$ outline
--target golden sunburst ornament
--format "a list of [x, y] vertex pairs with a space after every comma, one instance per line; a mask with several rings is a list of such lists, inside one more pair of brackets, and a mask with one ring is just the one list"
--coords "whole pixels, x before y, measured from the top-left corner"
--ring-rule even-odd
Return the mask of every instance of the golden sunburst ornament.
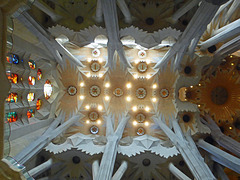
[[216, 72], [216, 76], [212, 76], [207, 80], [203, 81], [205, 82], [200, 82], [198, 90], [199, 90], [200, 94], [199, 106], [198, 106], [203, 113], [203, 111], [209, 113], [215, 117], [215, 120], [231, 120], [231, 118], [235, 115], [237, 111], [240, 111], [240, 84], [238, 84], [237, 79], [233, 77], [232, 73], [230, 72], [224, 72], [217, 70]]

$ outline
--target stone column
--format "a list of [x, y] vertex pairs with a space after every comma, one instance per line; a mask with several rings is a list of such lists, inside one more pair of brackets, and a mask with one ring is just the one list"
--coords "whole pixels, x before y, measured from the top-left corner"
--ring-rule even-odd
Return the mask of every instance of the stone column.
[[122, 161], [121, 165], [115, 173], [113, 177], [112, 176], [112, 180], [120, 180], [126, 171], [128, 166], [128, 163], [126, 161]]
[[125, 0], [117, 0], [118, 7], [120, 8], [125, 18], [125, 22], [129, 24], [133, 23], [132, 22], [132, 19], [131, 14], [129, 10], [127, 5], [126, 4]]
[[43, 2], [39, 2], [39, 0], [35, 0], [33, 4], [35, 6], [45, 13], [50, 16], [53, 21], [55, 22], [62, 18], [61, 16], [54, 13], [54, 11]]
[[28, 172], [30, 176], [35, 177], [48, 169], [52, 166], [53, 162], [54, 161], [50, 158], [49, 160], [36, 167], [35, 167], [29, 171]]
[[201, 121], [210, 128], [212, 137], [213, 137], [216, 142], [221, 146], [240, 157], [240, 143], [229, 137], [222, 133], [220, 129], [214, 121], [209, 115], [205, 115], [205, 117], [208, 122], [202, 119]]
[[237, 20], [231, 23], [232, 24], [226, 25], [229, 27], [223, 28], [223, 30], [220, 29], [218, 33], [219, 34], [217, 34], [200, 44], [200, 49], [202, 50], [206, 50], [207, 48], [212, 46], [220, 42], [222, 42], [226, 40], [234, 37], [240, 33], [240, 20]]
[[240, 173], [240, 159], [236, 157], [231, 155], [232, 154], [227, 153], [224, 151], [208, 143], [201, 139], [199, 139], [197, 145], [205, 150], [211, 154], [211, 156], [210, 156], [212, 160], [229, 168], [238, 173]]
[[99, 171], [99, 160], [94, 160], [92, 164], [92, 172], [93, 180], [96, 180], [98, 171]]
[[81, 119], [80, 116], [81, 115], [75, 116], [66, 121], [62, 124], [59, 127], [58, 125], [65, 116], [61, 115], [63, 116], [60, 116], [55, 120], [43, 134], [43, 135], [39, 137], [36, 141], [32, 142], [30, 145], [23, 149], [23, 151], [18, 154], [14, 157], [19, 163], [23, 164], [26, 162], [42, 150], [49, 142], [67, 129], [73, 124], [79, 120]]
[[114, 120], [114, 116], [109, 115], [106, 117], [105, 118], [107, 122], [107, 131], [106, 129], [107, 142], [102, 158], [98, 173], [97, 172], [97, 176], [96, 180], [111, 180], [112, 178], [113, 171], [117, 153], [118, 145], [118, 143], [122, 136], [122, 134], [126, 125], [126, 124], [130, 118], [130, 116], [126, 116], [122, 115], [119, 119], [120, 122], [115, 132], [114, 131], [114, 126], [113, 124]]
[[[161, 69], [165, 68], [170, 60], [173, 60], [172, 67], [173, 65], [174, 69], [178, 69], [182, 59], [193, 39], [196, 39], [193, 41], [198, 41], [206, 29], [208, 24], [210, 23], [218, 9], [220, 5], [215, 5], [211, 3], [209, 3], [204, 0], [203, 0], [200, 5], [198, 9], [191, 20], [179, 39], [165, 55], [162, 59], [162, 60], [157, 63], [154, 68], [161, 68]], [[196, 42], [191, 44], [196, 46]], [[192, 46], [190, 49], [194, 49], [196, 48]]]
[[186, 3], [180, 8], [172, 15], [172, 19], [174, 23], [178, 21], [177, 20], [185, 14], [200, 2], [202, 0], [190, 0]]
[[180, 180], [192, 180], [188, 177], [176, 167], [171, 163], [170, 162], [168, 167], [172, 174], [174, 174], [174, 176], [175, 176]]
[[169, 138], [176, 147], [182, 156], [184, 160], [188, 166], [194, 177], [198, 180], [203, 180], [216, 179], [213, 175], [212, 173], [199, 152], [192, 138], [191, 137], [190, 132], [187, 134], [183, 135], [183, 133], [177, 121], [174, 117], [170, 118], [170, 122], [173, 126], [174, 132], [164, 123], [166, 119], [162, 116], [158, 117], [154, 117], [154, 121], [158, 123], [160, 127]]

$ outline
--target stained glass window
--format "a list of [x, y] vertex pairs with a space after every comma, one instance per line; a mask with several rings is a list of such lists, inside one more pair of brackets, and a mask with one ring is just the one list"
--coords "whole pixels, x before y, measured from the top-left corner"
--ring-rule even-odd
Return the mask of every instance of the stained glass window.
[[18, 75], [13, 73], [8, 72], [6, 73], [8, 78], [11, 83], [17, 84], [18, 82]]
[[10, 113], [6, 113], [7, 119], [7, 121], [11, 123], [12, 122], [13, 122], [17, 121], [17, 117], [18, 119], [17, 114], [16, 112], [8, 112]]
[[52, 93], [52, 86], [50, 81], [48, 80], [47, 79], [44, 85], [44, 95], [46, 99], [49, 99]]
[[35, 85], [35, 77], [29, 76], [28, 79], [29, 85]]
[[37, 78], [38, 80], [42, 79], [42, 73], [41, 69], [38, 69], [37, 74]]
[[42, 100], [38, 99], [36, 105], [37, 110], [39, 110], [40, 109], [42, 104]]
[[28, 65], [29, 63], [29, 66], [31, 69], [35, 69], [36, 67], [36, 65], [34, 61], [33, 60], [29, 60]]
[[36, 94], [32, 93], [29, 93], [27, 96], [28, 101], [31, 102], [29, 101], [34, 101], [34, 95]]
[[8, 99], [7, 97], [6, 102], [11, 102], [9, 103], [17, 102], [18, 98], [16, 97], [18, 96], [17, 93], [11, 93], [8, 95]]
[[27, 112], [27, 117], [29, 118], [34, 117], [34, 109], [29, 109]]
[[19, 59], [18, 55], [12, 54], [8, 54], [6, 57], [7, 62], [15, 64], [18, 64], [19, 63]]

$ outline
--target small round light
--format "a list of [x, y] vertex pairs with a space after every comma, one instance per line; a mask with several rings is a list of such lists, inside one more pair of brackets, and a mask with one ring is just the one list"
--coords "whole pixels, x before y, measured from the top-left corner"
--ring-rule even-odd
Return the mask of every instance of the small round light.
[[99, 75], [100, 78], [104, 76], [103, 75], [101, 72]]
[[138, 74], [134, 74], [133, 76], [135, 80], [136, 79], [138, 78]]
[[82, 96], [81, 94], [80, 99], [83, 100], [84, 98], [83, 94]]
[[86, 104], [85, 109], [89, 110], [91, 108], [89, 107], [91, 106], [87, 105]]
[[232, 130], [233, 129], [230, 125], [229, 129]]
[[103, 106], [102, 105], [98, 105], [98, 109], [100, 112], [103, 108]]
[[234, 66], [234, 63], [231, 63], [232, 66]]
[[101, 120], [97, 120], [97, 124], [101, 124]]
[[126, 99], [128, 102], [131, 101], [131, 97], [129, 95]]
[[139, 63], [139, 60], [136, 60], [134, 61], [136, 65], [137, 64]]
[[158, 100], [156, 98], [152, 98], [152, 101], [155, 102]]
[[128, 88], [128, 89], [132, 87], [131, 83], [127, 83], [126, 87]]
[[148, 58], [146, 61], [146, 64], [150, 64], [150, 60]]
[[110, 83], [106, 83], [105, 86], [107, 88], [111, 87], [110, 86]]
[[153, 89], [156, 89], [157, 88], [157, 84], [153, 84]]
[[231, 54], [230, 58], [234, 57], [232, 56]]
[[86, 120], [86, 124], [89, 124], [91, 122], [88, 120]]
[[81, 82], [80, 85], [80, 87], [83, 87], [84, 86], [84, 82]]
[[146, 112], [149, 112], [150, 110], [151, 109], [147, 106], [145, 109]]
[[198, 107], [201, 107], [201, 105], [198, 105]]
[[144, 124], [145, 126], [149, 126], [149, 122], [146, 121]]
[[90, 62], [91, 62], [91, 58], [88, 58], [87, 61]]
[[107, 101], [111, 98], [109, 96], [105, 96], [105, 100]]
[[87, 77], [91, 77], [91, 73], [87, 73]]
[[149, 74], [145, 77], [148, 79], [152, 78], [151, 77], [151, 75]]
[[100, 57], [98, 60], [99, 63], [102, 63], [103, 61]]
[[193, 88], [193, 86], [190, 86], [190, 88]]
[[134, 112], [137, 111], [137, 106], [133, 106], [132, 109]]
[[201, 86], [200, 82], [198, 85]]
[[133, 125], [136, 126], [138, 124], [137, 121], [133, 121]]

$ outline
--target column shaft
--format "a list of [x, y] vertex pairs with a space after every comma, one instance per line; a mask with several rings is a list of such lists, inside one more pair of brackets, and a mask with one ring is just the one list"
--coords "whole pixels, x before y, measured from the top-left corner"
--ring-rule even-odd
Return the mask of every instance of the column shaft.
[[126, 171], [128, 166], [128, 163], [125, 161], [124, 160], [121, 164], [121, 165], [115, 173], [113, 177], [112, 176], [112, 180], [120, 180]]
[[173, 175], [174, 174], [179, 180], [192, 180], [188, 177], [177, 168], [171, 163], [169, 165], [169, 169]]
[[28, 172], [30, 176], [35, 177], [48, 169], [52, 166], [53, 162], [53, 161], [54, 160], [50, 159], [49, 160], [38, 166], [34, 168], [29, 171]]

